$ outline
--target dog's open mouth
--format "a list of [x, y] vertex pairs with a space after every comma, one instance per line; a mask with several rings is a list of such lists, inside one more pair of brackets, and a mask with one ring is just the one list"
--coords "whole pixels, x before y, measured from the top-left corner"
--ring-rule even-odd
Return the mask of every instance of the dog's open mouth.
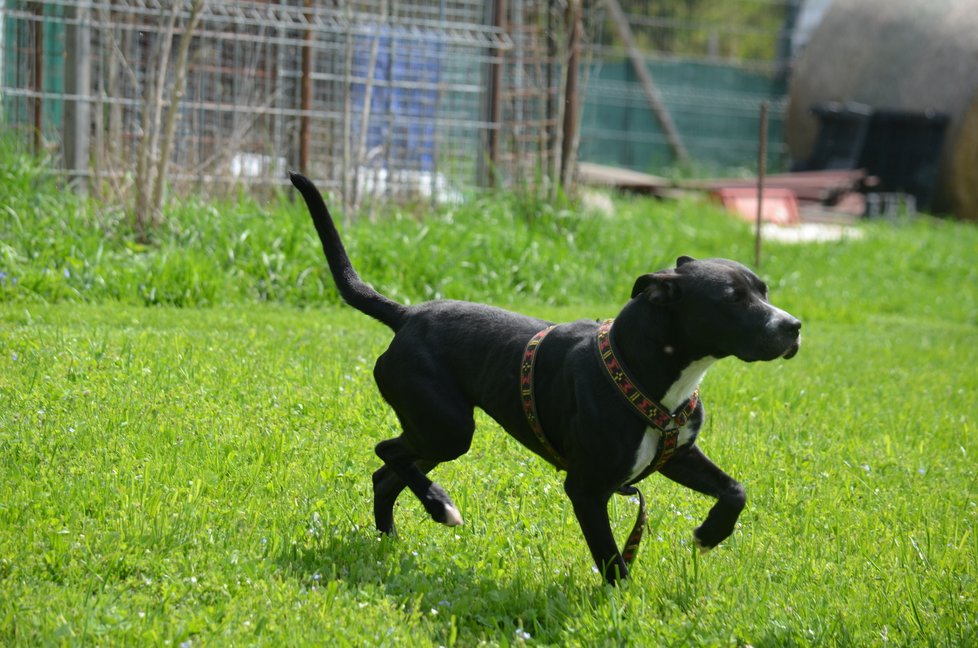
[[783, 359], [790, 359], [794, 357], [798, 352], [800, 348], [800, 337], [792, 343], [782, 356]]

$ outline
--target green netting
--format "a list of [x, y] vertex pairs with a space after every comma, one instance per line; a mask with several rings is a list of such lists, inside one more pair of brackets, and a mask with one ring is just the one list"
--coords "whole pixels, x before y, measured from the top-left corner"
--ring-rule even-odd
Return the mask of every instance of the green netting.
[[[755, 167], [757, 158], [759, 107], [763, 100], [769, 101], [769, 165], [778, 167], [783, 159], [782, 115], [785, 91], [785, 82], [773, 76], [733, 66], [690, 61], [648, 61], [648, 68], [695, 166], [706, 169], [728, 169], [732, 167]], [[650, 107], [629, 60], [598, 63], [591, 69], [586, 94], [583, 100], [580, 160], [656, 173], [676, 163], [663, 132]]]

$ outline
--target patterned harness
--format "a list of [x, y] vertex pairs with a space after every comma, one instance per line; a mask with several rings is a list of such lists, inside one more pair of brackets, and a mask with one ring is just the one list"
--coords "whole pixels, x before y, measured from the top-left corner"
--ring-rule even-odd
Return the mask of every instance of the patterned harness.
[[[650, 472], [658, 471], [672, 458], [678, 447], [679, 432], [693, 414], [699, 401], [699, 390], [695, 390], [687, 402], [674, 413], [670, 413], [660, 404], [646, 396], [620, 359], [610, 334], [614, 320], [609, 319], [604, 321], [598, 328], [596, 349], [607, 376], [633, 411], [649, 425], [660, 431], [660, 439]], [[520, 390], [524, 412], [529, 426], [551, 461], [560, 469], [567, 470], [566, 462], [549, 441], [543, 431], [536, 408], [534, 392], [534, 375], [537, 352], [544, 338], [554, 329], [555, 325], [544, 329], [533, 336], [526, 346], [521, 363]], [[639, 509], [636, 521], [621, 553], [626, 565], [630, 565], [635, 557], [642, 538], [647, 520], [647, 510], [643, 494], [633, 485], [625, 485], [616, 492], [625, 495], [638, 495]], [[687, 445], [691, 446], [695, 441], [695, 434]]]

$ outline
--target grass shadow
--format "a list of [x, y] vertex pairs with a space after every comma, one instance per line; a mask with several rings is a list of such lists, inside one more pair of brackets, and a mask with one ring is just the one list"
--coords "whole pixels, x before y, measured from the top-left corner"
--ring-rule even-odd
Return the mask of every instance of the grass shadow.
[[594, 587], [579, 584], [569, 576], [543, 583], [535, 574], [521, 574], [517, 570], [501, 569], [488, 563], [466, 564], [461, 551], [455, 556], [438, 551], [433, 542], [428, 556], [412, 550], [409, 543], [394, 538], [380, 537], [373, 529], [351, 529], [330, 534], [305, 547], [294, 546], [283, 551], [276, 561], [284, 571], [310, 587], [323, 586], [329, 581], [338, 581], [352, 598], [376, 601], [379, 594], [387, 598], [392, 609], [428, 616], [439, 630], [432, 639], [444, 644], [446, 637], [436, 636], [451, 623], [463, 645], [480, 638], [559, 637], [583, 599], [594, 595]]

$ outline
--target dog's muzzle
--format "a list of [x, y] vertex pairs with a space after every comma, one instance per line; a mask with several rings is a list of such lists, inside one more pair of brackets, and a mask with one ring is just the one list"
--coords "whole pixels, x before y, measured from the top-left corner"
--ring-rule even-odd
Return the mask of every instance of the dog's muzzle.
[[801, 338], [800, 331], [802, 324], [800, 320], [786, 313], [783, 314], [778, 321], [777, 326], [779, 333], [786, 336], [790, 341], [788, 347], [782, 355], [782, 359], [790, 359], [797, 355], [800, 348]]
[[754, 355], [750, 358], [738, 355], [741, 359], [750, 360], [772, 360], [780, 358], [787, 359], [793, 358], [798, 352], [800, 348], [802, 322], [787, 312], [769, 305], [768, 318], [757, 340], [758, 344]]

